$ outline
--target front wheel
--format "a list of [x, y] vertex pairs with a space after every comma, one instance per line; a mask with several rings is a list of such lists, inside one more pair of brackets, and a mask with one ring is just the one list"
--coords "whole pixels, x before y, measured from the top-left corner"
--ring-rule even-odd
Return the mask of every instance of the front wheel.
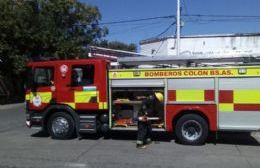
[[187, 114], [178, 119], [175, 129], [176, 136], [180, 143], [188, 145], [200, 145], [204, 143], [205, 143], [206, 140], [208, 135], [208, 124], [205, 120], [205, 119], [198, 115], [194, 114]]
[[55, 139], [68, 139], [72, 138], [75, 132], [75, 123], [73, 119], [69, 114], [62, 112], [58, 112], [51, 115], [51, 116], [48, 121], [48, 131], [52, 138]]

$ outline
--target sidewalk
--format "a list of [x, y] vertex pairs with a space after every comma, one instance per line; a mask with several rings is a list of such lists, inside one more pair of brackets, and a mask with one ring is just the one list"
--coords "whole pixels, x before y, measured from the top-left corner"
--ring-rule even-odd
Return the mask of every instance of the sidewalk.
[[12, 104], [0, 105], [0, 112], [2, 110], [6, 110], [14, 108], [19, 108], [17, 107], [25, 108], [25, 103], [14, 103], [16, 104]]

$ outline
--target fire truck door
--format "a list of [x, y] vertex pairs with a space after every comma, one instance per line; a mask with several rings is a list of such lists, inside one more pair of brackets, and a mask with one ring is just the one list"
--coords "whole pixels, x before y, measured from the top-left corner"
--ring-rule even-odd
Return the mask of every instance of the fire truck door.
[[30, 106], [34, 109], [42, 109], [46, 107], [54, 98], [55, 97], [53, 92], [54, 82], [54, 68], [52, 67], [35, 67], [33, 71], [33, 87], [31, 88], [31, 92], [29, 96], [30, 104]]
[[260, 84], [260, 78], [252, 77], [245, 78], [220, 78], [219, 83], [219, 128], [225, 130], [260, 130], [260, 87], [259, 82]]
[[98, 107], [98, 94], [97, 87], [95, 83], [94, 76], [95, 68], [94, 64], [86, 64], [82, 65], [72, 65], [71, 76], [71, 84], [70, 91], [74, 98], [73, 100], [73, 104], [74, 108], [79, 109], [97, 109]]

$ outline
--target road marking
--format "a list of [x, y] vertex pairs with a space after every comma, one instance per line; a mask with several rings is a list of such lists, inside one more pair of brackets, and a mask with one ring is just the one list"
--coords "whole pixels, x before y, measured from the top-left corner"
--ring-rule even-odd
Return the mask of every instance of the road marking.
[[83, 163], [69, 163], [65, 164], [65, 167], [70, 167], [81, 168], [85, 167], [83, 168], [87, 168], [87, 165]]

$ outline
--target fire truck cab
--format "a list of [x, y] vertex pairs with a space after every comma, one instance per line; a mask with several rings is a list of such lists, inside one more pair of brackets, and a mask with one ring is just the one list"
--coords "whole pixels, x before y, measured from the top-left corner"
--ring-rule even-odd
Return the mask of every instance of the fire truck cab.
[[[63, 139], [72, 137], [76, 130], [79, 132], [96, 132], [97, 126], [100, 127], [99, 120], [95, 120], [103, 115], [102, 121], [108, 122], [107, 112], [108, 108], [107, 104], [108, 100], [107, 83], [107, 73], [108, 61], [99, 59], [89, 59], [85, 60], [52, 61], [34, 62], [28, 64], [29, 77], [28, 88], [26, 92], [27, 108], [27, 124], [29, 127], [38, 128], [45, 130], [54, 138], [61, 138]], [[83, 125], [88, 125], [85, 127], [81, 126]]]
[[158, 131], [175, 132], [176, 136], [181, 143], [194, 145], [205, 143], [209, 131], [227, 130], [244, 131], [254, 131], [260, 129], [260, 66], [240, 67], [214, 67], [182, 68], [138, 69], [109, 69], [109, 61], [102, 59], [81, 59], [79, 60], [67, 60], [53, 61], [33, 62], [28, 64], [28, 72], [29, 80], [26, 92], [26, 107], [27, 105], [26, 123], [28, 127], [42, 129], [49, 133], [53, 139], [67, 139], [82, 133], [89, 133], [106, 132], [110, 130], [137, 130], [137, 124], [138, 112], [143, 99], [154, 93], [159, 92], [164, 96], [164, 101], [157, 108], [151, 119], [153, 131]]

